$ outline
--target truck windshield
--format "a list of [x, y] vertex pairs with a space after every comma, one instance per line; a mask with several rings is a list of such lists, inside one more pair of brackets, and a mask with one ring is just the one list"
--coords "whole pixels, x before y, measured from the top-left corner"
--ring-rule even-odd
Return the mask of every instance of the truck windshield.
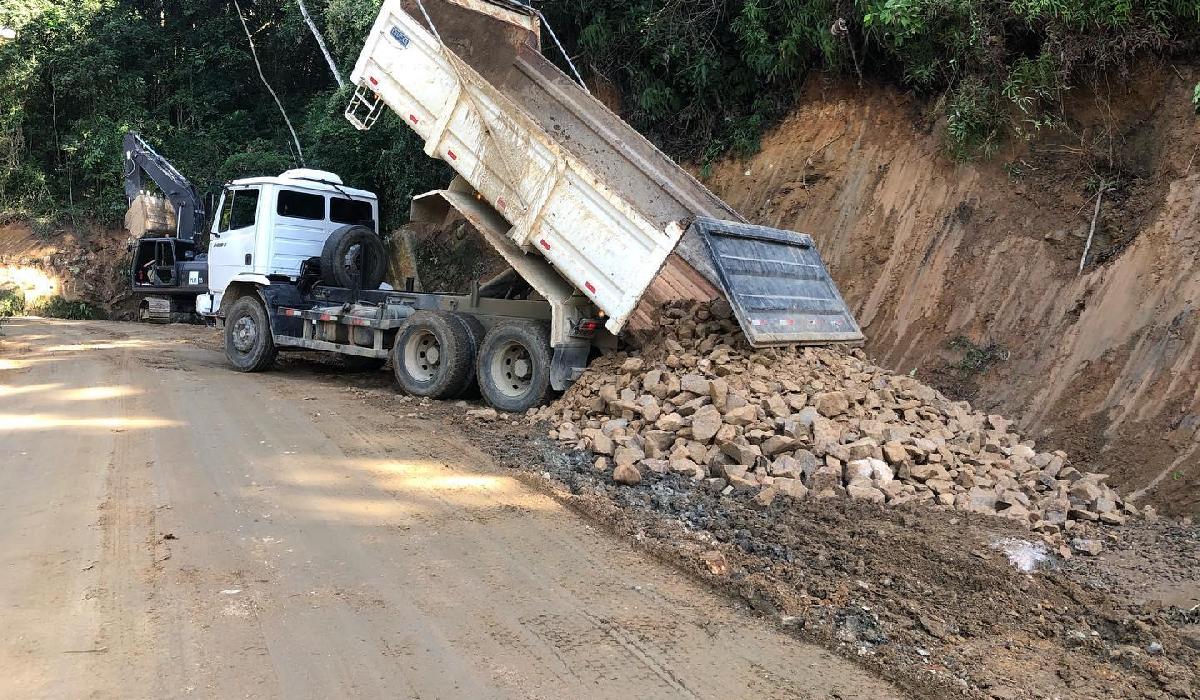
[[248, 189], [228, 190], [225, 196], [220, 214], [220, 225], [218, 231], [223, 232], [253, 226], [256, 220], [256, 215], [259, 193], [257, 188]]

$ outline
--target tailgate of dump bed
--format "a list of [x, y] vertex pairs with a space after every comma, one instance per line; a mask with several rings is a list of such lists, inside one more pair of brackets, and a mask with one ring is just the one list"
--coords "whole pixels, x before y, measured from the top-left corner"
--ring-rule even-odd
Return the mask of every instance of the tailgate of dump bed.
[[756, 347], [786, 344], [819, 344], [863, 341], [863, 335], [836, 287], [809, 235], [743, 223], [697, 217], [690, 229], [704, 241], [724, 292], [739, 323], [751, 344]]

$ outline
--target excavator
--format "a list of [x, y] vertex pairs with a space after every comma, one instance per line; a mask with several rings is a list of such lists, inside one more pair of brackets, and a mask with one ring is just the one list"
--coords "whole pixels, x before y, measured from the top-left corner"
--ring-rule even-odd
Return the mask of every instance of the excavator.
[[[208, 292], [209, 265], [200, 238], [207, 220], [205, 202], [196, 187], [167, 160], [150, 147], [140, 135], [130, 132], [124, 136], [124, 185], [129, 208], [125, 218], [126, 227], [136, 239], [129, 245], [132, 255], [130, 274], [133, 295], [140, 297], [139, 316], [142, 321], [164, 323], [194, 319], [196, 296]], [[147, 180], [152, 181], [161, 195], [147, 191]]]

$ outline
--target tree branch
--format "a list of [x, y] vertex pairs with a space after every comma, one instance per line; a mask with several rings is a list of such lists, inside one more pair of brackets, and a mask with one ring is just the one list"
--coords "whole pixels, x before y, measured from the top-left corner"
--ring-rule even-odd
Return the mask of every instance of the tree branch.
[[340, 88], [345, 88], [345, 83], [337, 68], [333, 58], [329, 52], [322, 36], [309, 14], [303, 0], [296, 0], [304, 19], [311, 31], [324, 57], [335, 80]]
[[305, 167], [305, 162], [302, 149], [296, 133], [282, 103], [263, 73], [252, 37], [247, 25], [238, 0], [233, 1], [248, 41], [254, 62], [261, 81], [273, 98], [292, 136], [297, 152], [300, 165]]

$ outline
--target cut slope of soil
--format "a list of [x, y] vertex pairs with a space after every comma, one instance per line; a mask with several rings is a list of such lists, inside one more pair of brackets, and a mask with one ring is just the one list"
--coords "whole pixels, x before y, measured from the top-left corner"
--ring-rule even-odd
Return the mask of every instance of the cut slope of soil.
[[[1200, 513], [1200, 459], [1193, 459], [1200, 437], [1200, 314], [1200, 271], [1193, 263], [1200, 253], [1200, 129], [1188, 98], [1200, 70], [1181, 66], [1180, 73], [1149, 68], [1097, 100], [1078, 98], [1063, 132], [1039, 134], [1033, 144], [1013, 143], [985, 164], [954, 164], [943, 157], [938, 129], [923, 121], [921, 105], [884, 87], [860, 91], [811, 79], [795, 112], [764, 139], [762, 152], [750, 159], [717, 164], [708, 185], [754, 222], [811, 233], [868, 337], [867, 352], [879, 365], [929, 381], [957, 397], [971, 398], [979, 408], [1019, 417], [1021, 429], [1047, 447], [1067, 449], [1089, 469], [1111, 474], [1116, 484], [1171, 513]], [[1105, 184], [1093, 245], [1082, 274], [1078, 271], [1101, 182]], [[987, 349], [995, 351], [988, 362], [977, 362]]]

